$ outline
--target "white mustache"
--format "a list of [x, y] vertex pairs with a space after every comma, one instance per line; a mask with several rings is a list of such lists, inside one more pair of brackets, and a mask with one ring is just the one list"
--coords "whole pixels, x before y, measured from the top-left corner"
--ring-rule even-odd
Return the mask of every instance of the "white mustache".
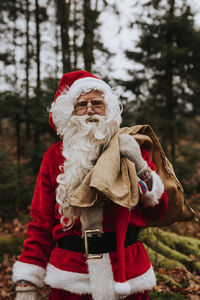
[[104, 116], [97, 115], [99, 114], [93, 114], [95, 115], [91, 115], [77, 116], [75, 115], [71, 117], [71, 121], [77, 123], [81, 123], [94, 122], [98, 122], [106, 119], [105, 118]]

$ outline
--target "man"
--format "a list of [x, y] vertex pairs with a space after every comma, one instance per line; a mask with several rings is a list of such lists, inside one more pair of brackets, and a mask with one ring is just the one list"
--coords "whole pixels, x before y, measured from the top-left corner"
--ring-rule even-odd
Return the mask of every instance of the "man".
[[[140, 148], [135, 138], [127, 134], [120, 134], [118, 143], [121, 157], [126, 157], [133, 162], [140, 188], [140, 195], [135, 206], [131, 211], [125, 207], [112, 201], [100, 193], [96, 193], [98, 199], [93, 201], [91, 205], [72, 205], [71, 200], [76, 192], [82, 185], [90, 172], [98, 163], [99, 159], [109, 149], [108, 145], [119, 129], [121, 118], [120, 105], [110, 86], [100, 79], [85, 71], [77, 71], [68, 74], [64, 74], [59, 85], [50, 114], [50, 123], [62, 140], [50, 147], [44, 155], [37, 181], [31, 208], [31, 214], [34, 220], [29, 223], [27, 232], [29, 237], [24, 243], [24, 250], [13, 268], [13, 279], [17, 284], [17, 299], [37, 299], [36, 293], [37, 287], [41, 287], [44, 282], [52, 288], [49, 299], [67, 299], [76, 300], [81, 299], [108, 300], [121, 299], [148, 300], [148, 291], [154, 287], [156, 282], [153, 270], [146, 251], [142, 243], [138, 239], [139, 228], [146, 227], [145, 215], [154, 219], [158, 219], [165, 215], [168, 199], [162, 182], [156, 171], [155, 165], [151, 161], [150, 156], [145, 148]], [[108, 174], [104, 174], [105, 180]]]

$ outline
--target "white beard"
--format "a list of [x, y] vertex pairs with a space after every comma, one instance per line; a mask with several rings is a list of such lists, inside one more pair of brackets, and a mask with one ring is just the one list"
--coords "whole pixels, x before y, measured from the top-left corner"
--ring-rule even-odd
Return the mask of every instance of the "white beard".
[[[79, 210], [69, 206], [69, 200], [76, 188], [80, 185], [84, 178], [92, 168], [98, 159], [101, 152], [106, 148], [112, 137], [118, 129], [118, 126], [115, 121], [111, 120], [104, 116], [94, 115], [90, 116], [86, 115], [87, 116], [72, 116], [65, 130], [63, 137], [63, 149], [62, 153], [65, 159], [63, 166], [59, 167], [64, 171], [58, 175], [57, 180], [58, 186], [56, 192], [56, 200], [59, 205], [59, 212], [62, 216], [61, 219], [61, 223], [68, 226], [69, 228], [73, 221], [79, 214]], [[63, 218], [69, 219], [66, 225]]]

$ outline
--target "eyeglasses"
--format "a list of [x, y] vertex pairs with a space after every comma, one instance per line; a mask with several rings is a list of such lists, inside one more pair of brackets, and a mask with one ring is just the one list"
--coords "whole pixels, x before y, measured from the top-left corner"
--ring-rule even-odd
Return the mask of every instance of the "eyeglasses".
[[84, 100], [76, 103], [75, 107], [75, 111], [78, 112], [86, 112], [89, 107], [91, 107], [95, 112], [100, 110], [105, 107], [105, 102], [100, 99], [96, 99], [88, 101]]

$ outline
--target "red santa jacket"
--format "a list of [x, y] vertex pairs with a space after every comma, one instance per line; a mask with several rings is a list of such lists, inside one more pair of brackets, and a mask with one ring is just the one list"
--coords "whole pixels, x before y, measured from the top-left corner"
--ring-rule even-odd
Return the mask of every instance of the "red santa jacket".
[[[63, 289], [78, 294], [91, 293], [92, 286], [96, 280], [91, 278], [94, 277], [94, 268], [98, 274], [104, 272], [104, 285], [113, 285], [117, 280], [117, 265], [118, 263], [116, 251], [104, 254], [103, 259], [97, 260], [93, 263], [86, 260], [84, 253], [74, 252], [57, 247], [56, 242], [63, 237], [69, 235], [82, 235], [80, 218], [77, 218], [73, 226], [70, 230], [64, 231], [60, 222], [60, 218], [55, 192], [57, 185], [56, 179], [60, 171], [59, 166], [63, 165], [64, 159], [62, 155], [62, 142], [60, 141], [48, 149], [43, 158], [36, 185], [31, 207], [31, 215], [34, 219], [28, 225], [27, 232], [29, 236], [24, 242], [23, 252], [13, 267], [13, 280], [16, 281], [22, 279], [30, 281], [40, 288], [44, 282], [54, 288]], [[166, 211], [168, 202], [168, 198], [161, 180], [157, 174], [155, 166], [151, 161], [149, 154], [145, 149], [141, 149], [143, 158], [145, 159], [152, 170], [153, 184], [152, 190], [148, 191], [146, 195], [132, 211], [128, 212], [129, 216], [129, 226], [144, 228], [146, 225], [145, 216], [155, 220], [163, 217]], [[156, 284], [155, 276], [147, 253], [141, 241], [135, 243], [125, 248], [125, 263], [126, 269], [125, 276], [131, 288], [130, 293], [135, 293], [150, 289]], [[114, 212], [116, 204], [112, 203], [104, 206], [101, 211], [102, 217], [102, 232], [111, 232], [115, 231], [115, 216]]]

